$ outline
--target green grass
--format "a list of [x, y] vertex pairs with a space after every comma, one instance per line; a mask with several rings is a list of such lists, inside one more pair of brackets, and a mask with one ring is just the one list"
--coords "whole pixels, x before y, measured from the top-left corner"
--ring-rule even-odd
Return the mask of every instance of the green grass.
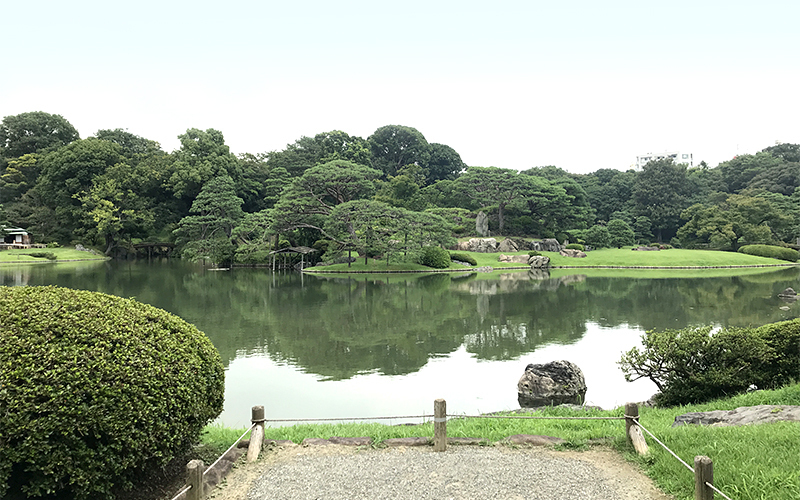
[[[640, 408], [640, 422], [691, 466], [696, 455], [707, 455], [714, 461], [714, 484], [728, 495], [739, 500], [781, 500], [798, 497], [800, 490], [800, 423], [792, 422], [735, 427], [671, 426], [676, 416], [691, 411], [728, 410], [743, 406], [766, 404], [800, 405], [800, 383], [777, 390], [754, 392], [699, 405], [660, 409]], [[679, 499], [693, 498], [694, 482], [693, 474], [650, 438], [645, 436], [652, 453], [647, 457], [639, 457], [629, 447], [624, 437], [624, 423], [620, 420], [577, 421], [563, 420], [531, 420], [455, 418], [448, 421], [447, 436], [481, 438], [494, 442], [515, 434], [537, 434], [561, 437], [567, 441], [566, 448], [577, 449], [587, 448], [597, 443], [610, 444], [629, 460], [638, 464], [656, 483], [661, 489]], [[298, 443], [307, 438], [353, 437], [370, 436], [378, 447], [384, 439], [404, 437], [433, 436], [432, 423], [409, 426], [396, 426], [377, 423], [343, 423], [266, 428], [265, 439], [288, 439]], [[209, 426], [203, 437], [203, 444], [217, 446], [222, 453], [243, 431]], [[591, 410], [580, 413], [590, 416], [623, 416], [623, 408], [611, 410]], [[550, 407], [537, 415], [564, 416], [575, 415], [574, 411]]]
[[[71, 248], [32, 248], [30, 249], [20, 249], [0, 250], [0, 264], [7, 263], [29, 263], [52, 262], [75, 260], [106, 260], [105, 256], [92, 253], [79, 251]], [[53, 253], [56, 257], [56, 261], [51, 261], [45, 258], [31, 257], [30, 253]]]
[[[693, 250], [675, 249], [656, 251], [632, 251], [630, 247], [619, 249], [601, 249], [588, 252], [586, 258], [575, 258], [565, 257], [553, 252], [540, 253], [551, 258], [551, 266], [589, 266], [606, 267], [610, 266], [639, 267], [667, 267], [671, 268], [690, 267], [708, 267], [786, 265], [786, 261], [737, 253], [707, 250]], [[402, 271], [431, 271], [431, 269], [415, 263], [391, 263], [387, 265], [386, 261], [370, 259], [366, 265], [362, 258], [349, 267], [345, 264], [308, 268], [307, 270], [323, 273], [327, 271], [371, 272]], [[460, 252], [471, 255], [477, 261], [476, 268], [489, 266], [495, 269], [514, 268], [528, 268], [525, 263], [504, 263], [498, 262], [499, 253]], [[450, 270], [469, 270], [464, 266], [452, 264]], [[509, 255], [527, 255], [527, 252], [517, 252]]]

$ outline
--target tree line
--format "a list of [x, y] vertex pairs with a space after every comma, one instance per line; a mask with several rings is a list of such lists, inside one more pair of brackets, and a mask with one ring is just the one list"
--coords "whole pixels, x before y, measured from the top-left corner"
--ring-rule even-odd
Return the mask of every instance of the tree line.
[[465, 165], [457, 152], [447, 145], [428, 142], [416, 128], [396, 125], [382, 126], [366, 139], [335, 130], [299, 139], [278, 152], [233, 155], [220, 131], [191, 129], [178, 136], [181, 147], [168, 154], [156, 142], [119, 129], [103, 129], [84, 139], [64, 117], [40, 111], [5, 117], [0, 125], [0, 224], [25, 227], [40, 242], [83, 243], [102, 247], [108, 255], [124, 255], [138, 241], [177, 242], [183, 257], [221, 262], [264, 263], [275, 246], [307, 246], [317, 248], [319, 258], [332, 261], [349, 252], [395, 259], [413, 258], [426, 245], [452, 245], [454, 236], [473, 234], [477, 211], [488, 213], [492, 234], [567, 239], [601, 247], [656, 241], [687, 247], [734, 250], [746, 243], [787, 244], [800, 234], [800, 145], [779, 144], [752, 155], [742, 155], [712, 168], [703, 163], [693, 168], [667, 160], [649, 162], [641, 171], [601, 169], [588, 174], [572, 174], [552, 165], [521, 170]]

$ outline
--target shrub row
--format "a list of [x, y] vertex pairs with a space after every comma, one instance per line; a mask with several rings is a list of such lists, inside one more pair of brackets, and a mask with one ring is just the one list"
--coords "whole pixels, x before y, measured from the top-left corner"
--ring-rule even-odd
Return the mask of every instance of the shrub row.
[[450, 253], [451, 261], [458, 261], [467, 263], [474, 266], [477, 265], [477, 261], [471, 256], [467, 254], [461, 253]]
[[797, 262], [800, 257], [800, 252], [794, 249], [771, 245], [755, 244], [751, 245], [746, 245], [739, 248], [738, 253], [784, 260], [791, 262]]
[[53, 287], [0, 287], [0, 498], [9, 489], [30, 496], [56, 494], [60, 498], [111, 498], [113, 489], [128, 487], [132, 478], [144, 469], [161, 466], [186, 451], [198, 440], [203, 427], [222, 412], [225, 373], [218, 353], [207, 337], [195, 327], [170, 313], [135, 301], [99, 293]]

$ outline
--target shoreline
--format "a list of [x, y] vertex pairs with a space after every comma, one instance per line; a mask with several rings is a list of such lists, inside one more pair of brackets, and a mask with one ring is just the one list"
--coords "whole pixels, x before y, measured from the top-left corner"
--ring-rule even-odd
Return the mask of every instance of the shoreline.
[[[404, 270], [360, 271], [303, 269], [302, 272], [308, 274], [415, 274], [438, 273], [474, 273], [481, 272], [488, 273], [507, 270], [530, 270], [531, 266], [511, 266], [507, 267], [484, 267], [457, 269]], [[800, 263], [788, 263], [786, 264], [762, 264], [718, 266], [616, 266], [606, 265], [584, 266], [550, 266], [541, 270], [552, 269], [624, 269], [657, 270], [688, 270], [721, 269], [769, 268], [784, 267], [798, 267]]]

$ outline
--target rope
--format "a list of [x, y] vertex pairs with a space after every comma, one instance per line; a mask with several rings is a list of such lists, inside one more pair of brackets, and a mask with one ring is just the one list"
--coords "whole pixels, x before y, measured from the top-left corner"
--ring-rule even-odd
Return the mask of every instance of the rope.
[[187, 492], [191, 489], [191, 485], [187, 485], [174, 496], [171, 500], [176, 500], [182, 495], [186, 492]]
[[239, 443], [244, 437], [249, 432], [255, 427], [256, 423], [253, 423], [250, 428], [249, 428], [220, 456], [217, 460], [204, 470], [203, 475], [204, 477], [207, 472], [213, 468], [219, 461]]
[[468, 415], [452, 415], [453, 418], [500, 419], [523, 419], [546, 420], [555, 420], [559, 419], [566, 420], [623, 420], [627, 417], [557, 417], [559, 416], [551, 417], [519, 416], [505, 416], [483, 415], [474, 416]]
[[[662, 442], [657, 438], [648, 430], [637, 421], [634, 421], [634, 423], [648, 434], [659, 444], [688, 469], [694, 474], [695, 473], [694, 468], [684, 461], [679, 457]], [[704, 484], [728, 500], [733, 500], [726, 495], [712, 484], [706, 481]]]
[[713, 485], [708, 482], [705, 482], [705, 485], [709, 487], [713, 490], [718, 493], [726, 499], [728, 500], [732, 500], [731, 498], [726, 495], [718, 489]]
[[381, 420], [404, 419], [427, 418], [433, 417], [433, 415], [416, 415], [412, 416], [392, 416], [370, 417], [355, 417], [333, 418], [326, 418], [284, 419], [265, 419], [264, 422], [309, 422], [332, 421], [345, 421], [368, 420]]
[[634, 423], [648, 434], [659, 444], [693, 473], [695, 472], [693, 467], [691, 466], [683, 460], [676, 454], [671, 450], [653, 434], [639, 423], [638, 421], [634, 420]]

